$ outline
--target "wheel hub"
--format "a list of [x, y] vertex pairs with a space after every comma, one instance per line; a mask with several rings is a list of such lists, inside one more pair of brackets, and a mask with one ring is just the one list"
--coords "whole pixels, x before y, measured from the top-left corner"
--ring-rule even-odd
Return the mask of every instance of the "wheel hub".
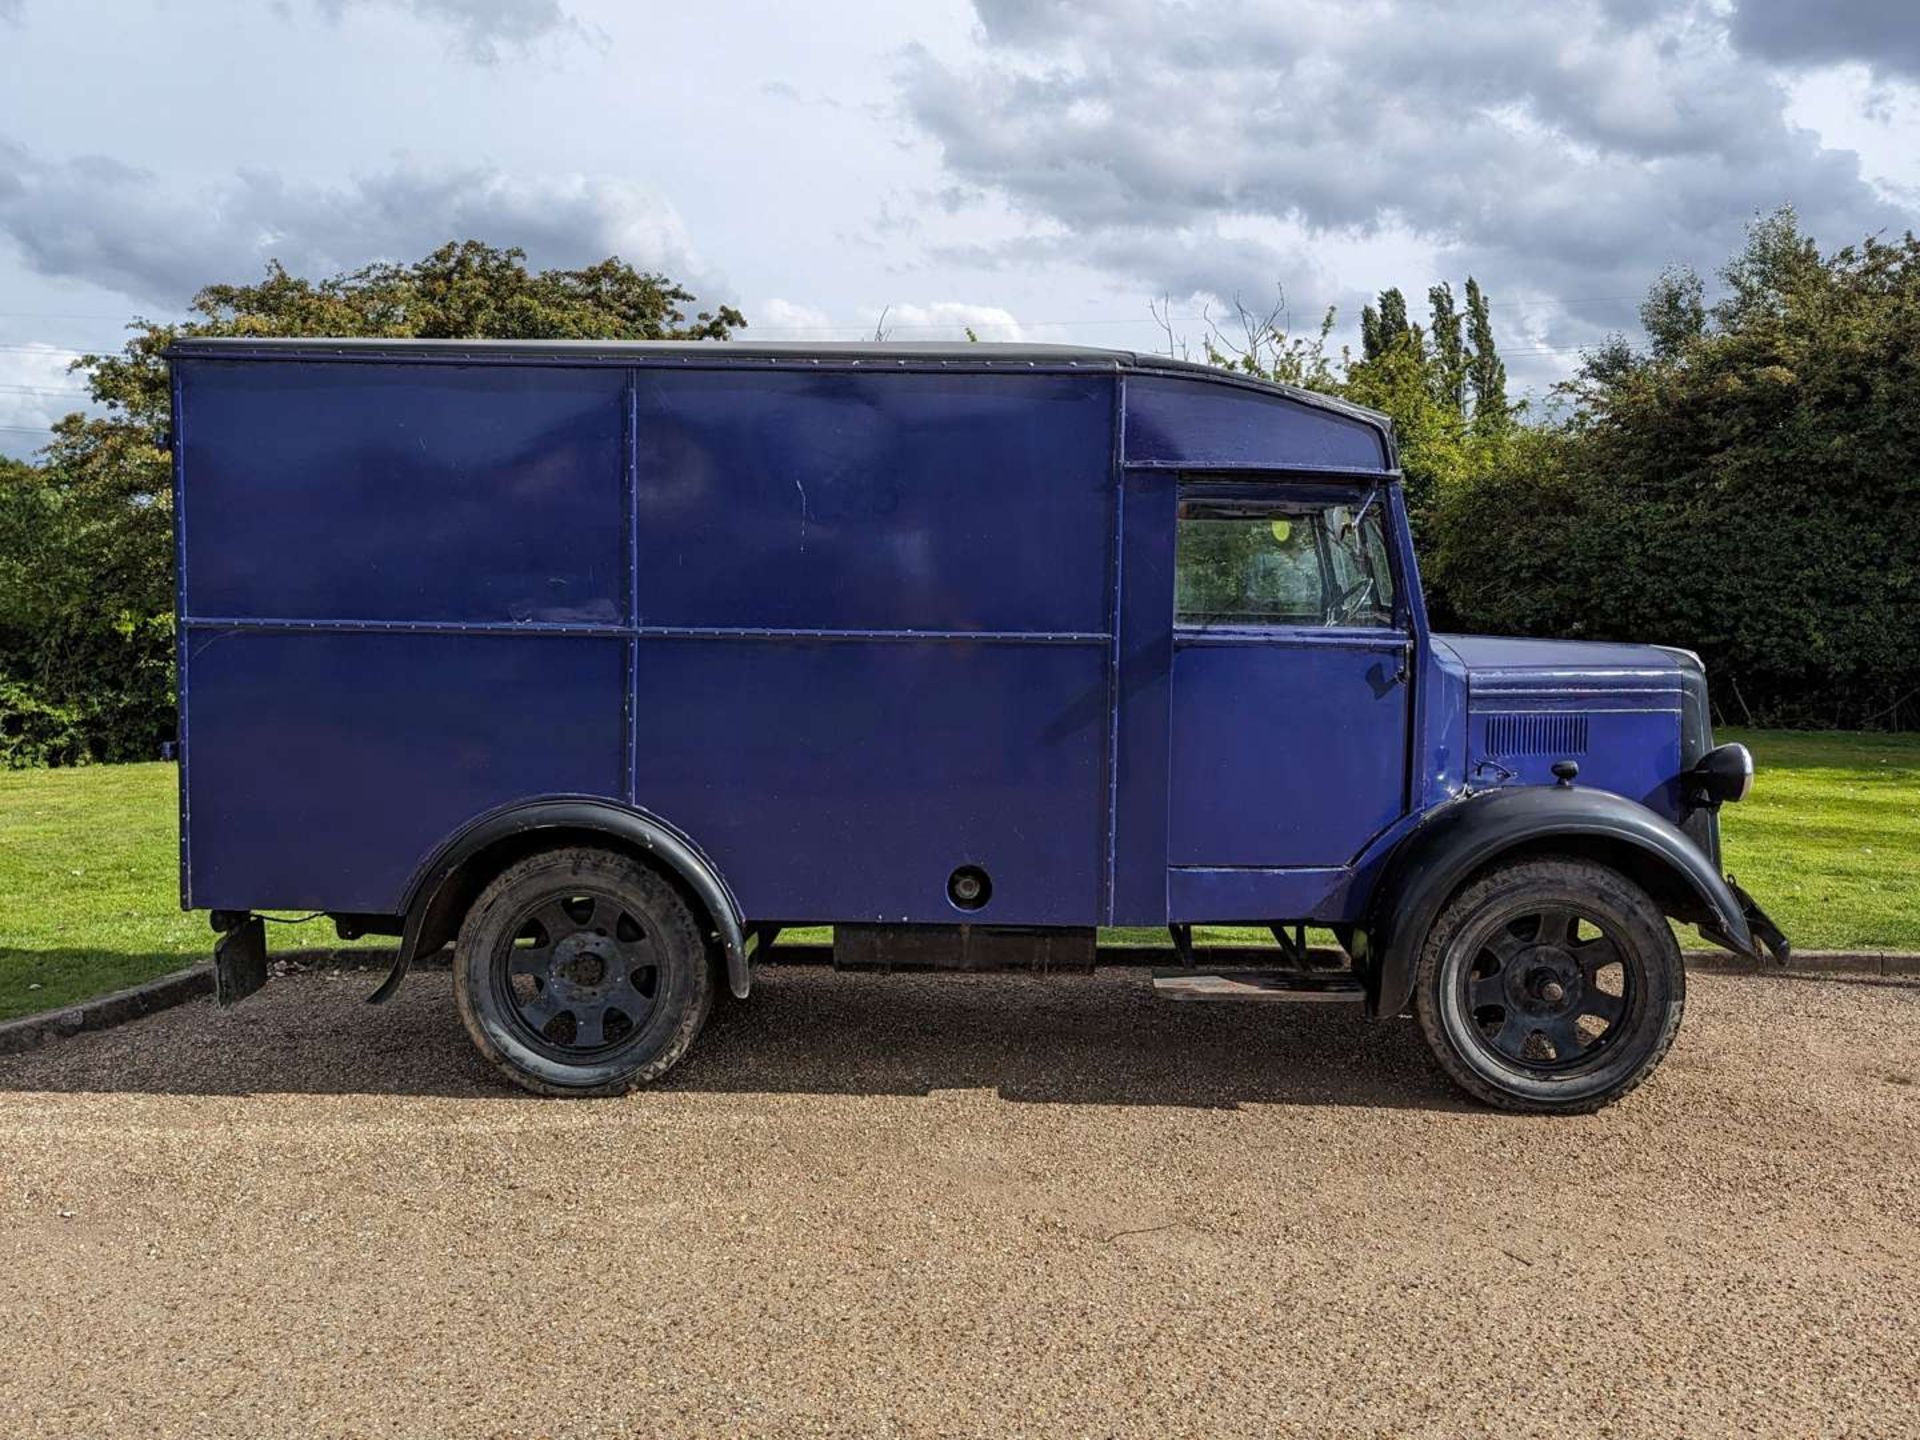
[[514, 943], [500, 952], [494, 980], [502, 1001], [510, 1007], [519, 1026], [544, 1053], [568, 1058], [605, 1051], [646, 1030], [663, 982], [659, 955], [635, 911], [616, 896], [575, 889], [538, 898], [513, 925]]
[[1551, 945], [1531, 947], [1520, 953], [1506, 969], [1508, 995], [1512, 1007], [1527, 1015], [1550, 1016], [1564, 1014], [1578, 1004], [1582, 993], [1583, 979], [1580, 965], [1564, 947]]
[[553, 957], [548, 973], [548, 979], [558, 995], [570, 1002], [584, 1003], [601, 998], [612, 990], [622, 971], [614, 945], [607, 937], [588, 933], [580, 933], [566, 937], [554, 946]]

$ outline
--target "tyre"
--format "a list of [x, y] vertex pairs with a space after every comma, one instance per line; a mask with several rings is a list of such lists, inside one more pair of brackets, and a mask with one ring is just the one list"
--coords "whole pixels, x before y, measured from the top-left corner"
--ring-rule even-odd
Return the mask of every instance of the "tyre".
[[1576, 859], [1538, 859], [1501, 866], [1465, 887], [1442, 910], [1423, 945], [1413, 1000], [1418, 1021], [1442, 1068], [1471, 1095], [1503, 1109], [1542, 1113], [1576, 1113], [1596, 1110], [1634, 1089], [1664, 1056], [1676, 1035], [1684, 1007], [1684, 969], [1677, 942], [1661, 910], [1639, 886], [1609, 867]]
[[624, 855], [589, 847], [545, 852], [510, 866], [478, 897], [462, 925], [454, 957], [455, 996], [462, 1019], [479, 1051], [517, 1085], [544, 1095], [591, 1096], [619, 1094], [663, 1075], [686, 1053], [707, 1018], [714, 995], [713, 972], [699, 926], [681, 894], [660, 875]]

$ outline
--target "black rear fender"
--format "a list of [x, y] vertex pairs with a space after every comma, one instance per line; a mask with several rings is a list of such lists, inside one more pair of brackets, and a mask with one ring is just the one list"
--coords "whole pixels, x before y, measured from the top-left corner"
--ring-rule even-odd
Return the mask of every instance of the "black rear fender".
[[749, 991], [750, 973], [743, 923], [737, 903], [715, 867], [688, 838], [653, 815], [600, 799], [556, 798], [517, 805], [479, 818], [446, 842], [410, 883], [399, 952], [388, 978], [370, 999], [377, 1004], [391, 997], [415, 957], [434, 951], [454, 937], [473, 899], [506, 867], [535, 852], [567, 845], [596, 845], [630, 854], [666, 875], [706, 921], [724, 959], [730, 992], [743, 999]]

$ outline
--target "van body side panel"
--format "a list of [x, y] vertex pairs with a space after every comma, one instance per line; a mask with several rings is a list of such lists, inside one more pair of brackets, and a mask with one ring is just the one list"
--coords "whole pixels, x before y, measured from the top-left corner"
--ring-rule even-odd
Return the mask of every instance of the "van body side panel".
[[188, 361], [183, 366], [187, 527], [185, 602], [190, 617], [418, 622], [619, 622], [625, 618], [622, 372], [608, 369], [456, 366], [447, 364]]
[[1407, 692], [1397, 676], [1404, 664], [1408, 641], [1397, 632], [1280, 630], [1176, 634], [1170, 864], [1185, 867], [1315, 868], [1346, 865], [1404, 813]]
[[686, 829], [715, 863], [750, 918], [949, 923], [965, 918], [946, 899], [947, 877], [961, 865], [979, 865], [992, 877], [992, 901], [976, 915], [985, 923], [1085, 925], [1097, 914], [1102, 863], [1106, 656], [1099, 644], [827, 639], [642, 641], [635, 784], [643, 806]]
[[994, 886], [981, 923], [1086, 925], [1097, 919], [1105, 864], [1114, 382], [1112, 375], [717, 371], [635, 373], [637, 652], [635, 662], [633, 796], [697, 839], [752, 918], [947, 923], [963, 918], [946, 899], [947, 877], [963, 864], [984, 867]]
[[1107, 630], [1113, 385], [1111, 375], [1061, 375], [751, 371], [738, 369], [636, 372], [638, 617], [643, 626], [1101, 634]]
[[179, 359], [182, 709], [192, 736], [184, 808], [190, 833], [182, 896], [194, 908], [321, 908], [382, 913], [396, 909], [413, 870], [435, 845], [477, 813], [534, 793], [620, 794], [626, 551], [623, 529], [624, 372], [583, 368], [530, 369], [410, 363], [322, 363]]
[[193, 737], [183, 785], [183, 898], [192, 908], [308, 908], [391, 914], [424, 856], [480, 813], [556, 794], [598, 796], [648, 809], [704, 849], [753, 920], [953, 923], [945, 880], [960, 865], [986, 868], [994, 889], [979, 924], [1165, 923], [1170, 849], [1203, 866], [1244, 857], [1182, 841], [1170, 784], [1174, 502], [1183, 469], [1384, 473], [1392, 452], [1373, 423], [1305, 398], [1052, 354], [971, 366], [971, 354], [810, 358], [710, 349], [337, 346], [189, 348], [175, 358], [183, 734]]
[[196, 629], [193, 634], [193, 902], [201, 907], [397, 912], [413, 872], [451, 834], [477, 815], [524, 797], [551, 794], [617, 795], [624, 751], [620, 703], [625, 643], [617, 636]]

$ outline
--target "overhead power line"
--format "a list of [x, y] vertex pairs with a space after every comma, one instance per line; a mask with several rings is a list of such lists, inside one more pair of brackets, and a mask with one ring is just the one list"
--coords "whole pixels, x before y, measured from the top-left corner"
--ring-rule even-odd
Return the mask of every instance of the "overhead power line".
[[114, 347], [102, 347], [97, 350], [74, 349], [69, 347], [40, 344], [19, 344], [5, 343], [0, 345], [0, 351], [6, 351], [54, 356], [63, 355], [76, 358], [95, 353], [110, 353]]

